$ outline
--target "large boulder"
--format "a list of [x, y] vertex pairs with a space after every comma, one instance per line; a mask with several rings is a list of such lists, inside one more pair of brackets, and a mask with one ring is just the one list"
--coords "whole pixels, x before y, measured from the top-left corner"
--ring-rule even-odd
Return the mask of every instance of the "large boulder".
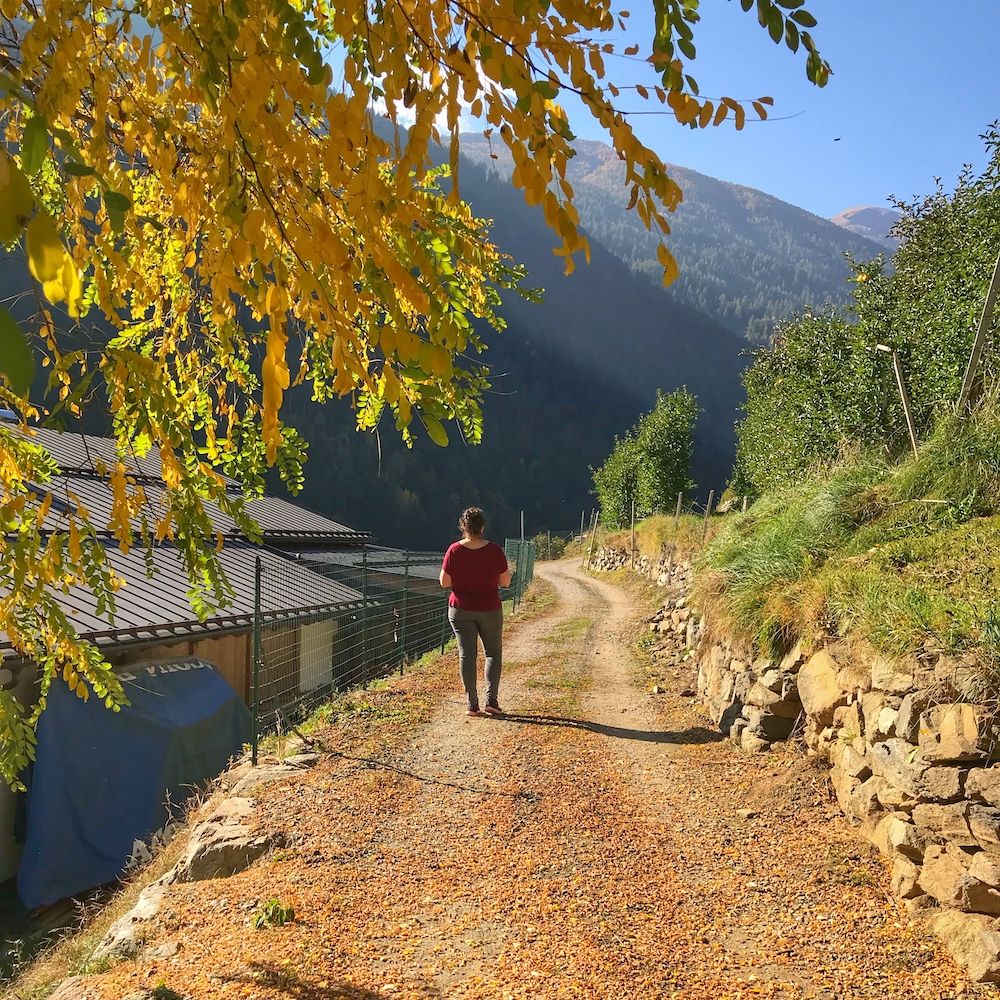
[[965, 913], [954, 910], [944, 910], [932, 917], [932, 928], [957, 963], [966, 970], [973, 982], [1000, 983], [1000, 927], [997, 920], [984, 915]]
[[88, 983], [84, 976], [72, 976], [62, 982], [50, 996], [48, 1000], [102, 1000], [103, 992], [96, 983]]
[[846, 694], [840, 686], [837, 679], [839, 668], [832, 656], [824, 650], [819, 650], [799, 670], [797, 680], [799, 698], [806, 713], [826, 725], [832, 722], [835, 709], [846, 702]]

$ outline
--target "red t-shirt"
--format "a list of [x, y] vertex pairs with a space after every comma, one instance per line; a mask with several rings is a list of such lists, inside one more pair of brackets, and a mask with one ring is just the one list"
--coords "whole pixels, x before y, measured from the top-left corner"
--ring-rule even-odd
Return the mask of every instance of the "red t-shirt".
[[457, 541], [450, 546], [444, 557], [442, 569], [452, 578], [452, 592], [449, 598], [449, 606], [472, 611], [500, 610], [502, 606], [498, 590], [499, 576], [507, 571], [508, 565], [504, 551], [497, 543], [490, 542], [478, 549], [470, 548]]

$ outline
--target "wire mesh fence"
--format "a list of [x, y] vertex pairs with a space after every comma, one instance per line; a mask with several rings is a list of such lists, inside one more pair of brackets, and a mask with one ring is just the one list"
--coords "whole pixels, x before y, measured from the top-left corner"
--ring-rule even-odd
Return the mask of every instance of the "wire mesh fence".
[[[452, 635], [447, 614], [449, 592], [439, 586], [442, 553], [396, 550], [367, 546], [363, 548], [302, 553], [294, 562], [269, 564], [262, 569], [258, 559], [253, 638], [253, 667], [251, 706], [254, 718], [253, 760], [261, 733], [287, 729], [334, 695], [405, 670], [408, 665], [434, 649], [444, 650]], [[509, 538], [503, 547], [514, 573], [511, 585], [500, 592], [508, 607], [517, 609], [533, 577], [535, 553], [533, 542]], [[294, 565], [340, 585], [343, 601], [334, 606], [318, 607], [308, 614], [282, 615], [279, 608], [301, 605], [301, 574], [291, 572]]]

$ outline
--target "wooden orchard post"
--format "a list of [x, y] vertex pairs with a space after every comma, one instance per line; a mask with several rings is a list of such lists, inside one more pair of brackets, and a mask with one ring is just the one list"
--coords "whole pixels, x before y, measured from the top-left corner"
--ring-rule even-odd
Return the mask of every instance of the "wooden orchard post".
[[631, 517], [631, 567], [634, 571], [635, 565], [635, 557], [636, 553], [635, 548], [635, 532], [636, 510], [635, 499], [632, 500]]
[[964, 378], [958, 402], [959, 415], [963, 417], [970, 403], [975, 381], [979, 368], [988, 330], [1000, 288], [1000, 255], [999, 253], [987, 294], [976, 336]]
[[600, 512], [597, 510], [593, 525], [593, 529], [591, 534], [590, 545], [587, 560], [587, 569], [590, 569], [599, 521]]
[[681, 511], [683, 496], [683, 492], [679, 492], [677, 498], [675, 516], [675, 531], [679, 526], [679, 522]]
[[707, 531], [710, 513], [711, 515], [714, 499], [714, 490], [710, 490], [703, 520], [703, 536], [702, 541], [704, 542], [707, 535]]

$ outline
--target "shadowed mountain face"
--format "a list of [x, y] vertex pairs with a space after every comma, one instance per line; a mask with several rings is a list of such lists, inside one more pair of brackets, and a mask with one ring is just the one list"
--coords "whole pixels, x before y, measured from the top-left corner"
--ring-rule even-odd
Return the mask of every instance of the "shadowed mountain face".
[[902, 215], [897, 209], [875, 206], [861, 206], [848, 209], [831, 218], [831, 222], [857, 235], [871, 240], [881, 245], [886, 251], [893, 252], [899, 245], [899, 240], [889, 234]]
[[[667, 169], [683, 190], [684, 199], [671, 221], [672, 233], [667, 239], [680, 267], [680, 277], [666, 292], [667, 298], [702, 312], [733, 332], [758, 344], [769, 340], [775, 324], [809, 304], [817, 306], [845, 300], [849, 269], [844, 255], [848, 252], [865, 261], [886, 248], [759, 190], [725, 182], [674, 164]], [[624, 184], [624, 166], [610, 147], [601, 142], [579, 141], [567, 175], [574, 188], [581, 219], [589, 234], [634, 271], [659, 286], [662, 271], [655, 259], [656, 241], [634, 212], [624, 212], [628, 197]], [[472, 133], [462, 136], [462, 151], [469, 159], [495, 169], [504, 177], [510, 176], [510, 158], [503, 144]]]
[[517, 532], [520, 509], [525, 509], [527, 532], [578, 527], [581, 509], [592, 506], [590, 468], [601, 463], [620, 434], [654, 404], [656, 388], [673, 389], [685, 385], [698, 395], [703, 412], [699, 422], [693, 475], [703, 491], [722, 488], [731, 470], [734, 445], [733, 424], [742, 389], [739, 380], [744, 342], [709, 318], [667, 296], [594, 241], [591, 261], [566, 278], [561, 261], [550, 252], [557, 242], [539, 211], [528, 207], [508, 183], [469, 163], [462, 163], [461, 192], [479, 216], [494, 219], [493, 236], [500, 248], [528, 267], [527, 285], [546, 289], [540, 305], [509, 294], [502, 311], [509, 325], [504, 334], [487, 336], [490, 346], [482, 359], [491, 366], [493, 389], [485, 401], [485, 441], [478, 447], [465, 447], [454, 433], [451, 447], [440, 450], [421, 436], [411, 451], [401, 447], [390, 424], [381, 436], [381, 474], [376, 439], [353, 432], [347, 407], [316, 408], [293, 396], [288, 416], [312, 443], [303, 503], [373, 530], [386, 543], [437, 547], [453, 537], [457, 513], [472, 502], [481, 504], [492, 519], [493, 536]]

